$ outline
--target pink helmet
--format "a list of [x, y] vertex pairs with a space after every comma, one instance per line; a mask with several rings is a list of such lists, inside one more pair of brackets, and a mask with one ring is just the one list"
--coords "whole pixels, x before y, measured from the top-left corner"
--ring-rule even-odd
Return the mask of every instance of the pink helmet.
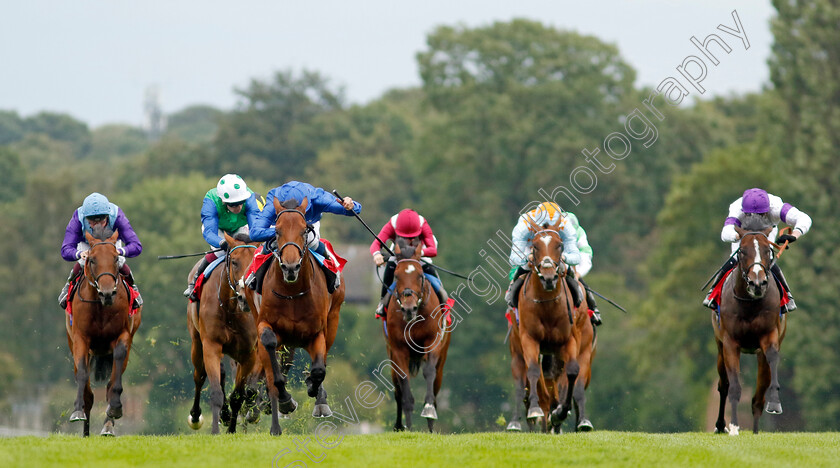
[[422, 223], [420, 215], [412, 209], [404, 209], [398, 214], [395, 225], [395, 231], [398, 236], [409, 238], [419, 236], [422, 230]]
[[742, 199], [742, 211], [745, 213], [766, 213], [770, 211], [770, 204], [769, 197], [766, 191], [758, 188], [754, 188], [744, 191]]

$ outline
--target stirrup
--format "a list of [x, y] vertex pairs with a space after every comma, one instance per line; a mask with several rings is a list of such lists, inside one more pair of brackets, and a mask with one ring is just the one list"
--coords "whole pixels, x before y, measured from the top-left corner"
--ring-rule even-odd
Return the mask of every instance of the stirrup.
[[792, 296], [788, 295], [788, 300], [787, 304], [784, 305], [785, 312], [791, 312], [797, 309], [797, 306]]
[[192, 283], [188, 285], [188, 286], [184, 291], [182, 294], [185, 295], [183, 296], [189, 298], [193, 295], [194, 287], [194, 283]]
[[385, 319], [386, 317], [386, 310], [384, 305], [380, 302], [377, 307], [375, 313], [375, 319]]
[[590, 309], [591, 314], [590, 317], [591, 322], [592, 320], [593, 325], [597, 326], [602, 325], [602, 320], [600, 315], [600, 311], [596, 308], [597, 309]]

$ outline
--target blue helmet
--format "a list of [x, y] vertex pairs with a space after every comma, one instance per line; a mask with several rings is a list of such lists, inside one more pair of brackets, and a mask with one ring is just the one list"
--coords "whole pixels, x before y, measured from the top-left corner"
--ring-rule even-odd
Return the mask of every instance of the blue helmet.
[[110, 215], [110, 203], [104, 195], [94, 192], [85, 198], [82, 207], [85, 217], [106, 215]]

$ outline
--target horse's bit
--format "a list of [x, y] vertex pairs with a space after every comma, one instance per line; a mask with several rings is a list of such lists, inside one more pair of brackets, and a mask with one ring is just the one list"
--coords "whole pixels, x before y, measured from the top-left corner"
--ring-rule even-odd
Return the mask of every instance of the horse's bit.
[[[86, 273], [85, 275], [88, 283], [96, 289], [97, 293], [101, 293], [101, 289], [99, 285], [99, 279], [103, 276], [107, 275], [113, 277], [115, 282], [115, 289], [117, 284], [119, 286], [120, 279], [120, 275], [116, 275], [110, 272], [104, 272], [94, 277], [92, 282]], [[92, 245], [89, 249], [92, 251], [94, 247], [105, 244], [113, 246], [116, 250], [116, 245], [110, 242], [99, 242]], [[85, 264], [85, 269], [88, 270], [88, 264], [90, 261], [90, 257], [87, 257]], [[118, 256], [119, 254], [118, 250], [117, 252]]]
[[401, 298], [407, 291], [410, 296], [417, 298], [417, 302], [418, 310], [422, 307], [426, 294], [424, 293], [426, 280], [425, 275], [422, 269], [422, 263], [414, 259], [402, 259], [397, 262], [397, 266], [403, 262], [415, 262], [420, 265], [421, 281], [421, 285], [420, 292], [418, 293], [409, 288], [406, 288], [401, 291], [396, 291], [396, 301], [401, 308], [403, 307]]

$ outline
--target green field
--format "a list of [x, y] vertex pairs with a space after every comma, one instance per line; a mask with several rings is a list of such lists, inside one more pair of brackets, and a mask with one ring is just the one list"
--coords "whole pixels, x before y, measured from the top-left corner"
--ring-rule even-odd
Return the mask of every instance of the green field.
[[266, 466], [372, 467], [466, 467], [525, 466], [696, 467], [724, 466], [751, 467], [797, 467], [838, 466], [840, 458], [840, 433], [743, 433], [737, 437], [699, 433], [659, 434], [603, 432], [558, 435], [491, 433], [445, 435], [414, 433], [345, 436], [323, 440], [326, 449], [311, 436], [285, 435], [280, 437], [258, 434], [213, 437], [206, 435], [176, 436], [128, 436], [116, 438], [91, 437], [85, 440], [76, 436], [28, 437], [0, 439], [0, 467], [68, 466], [103, 467], [133, 466], [182, 467], [244, 466], [249, 468]]

